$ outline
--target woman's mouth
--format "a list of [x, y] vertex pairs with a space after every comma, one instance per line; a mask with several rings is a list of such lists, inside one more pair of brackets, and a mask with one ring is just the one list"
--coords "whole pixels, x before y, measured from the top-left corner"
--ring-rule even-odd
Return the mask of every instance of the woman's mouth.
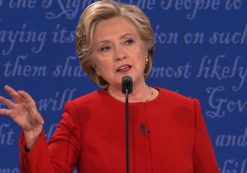
[[128, 65], [123, 65], [119, 67], [118, 67], [116, 71], [119, 72], [125, 72], [131, 69], [131, 65], [130, 65], [126, 64]]

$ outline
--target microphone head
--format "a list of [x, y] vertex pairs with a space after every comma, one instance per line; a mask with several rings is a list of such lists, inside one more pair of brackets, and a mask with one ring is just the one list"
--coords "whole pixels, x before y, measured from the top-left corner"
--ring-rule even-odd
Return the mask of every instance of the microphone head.
[[127, 89], [128, 93], [128, 94], [132, 93], [133, 87], [133, 82], [131, 77], [129, 76], [125, 76], [123, 77], [122, 78], [122, 93], [125, 94]]

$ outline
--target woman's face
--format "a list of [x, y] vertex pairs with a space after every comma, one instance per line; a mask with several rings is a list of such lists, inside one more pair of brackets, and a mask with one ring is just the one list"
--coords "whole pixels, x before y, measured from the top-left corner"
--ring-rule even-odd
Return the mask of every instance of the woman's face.
[[144, 81], [145, 58], [147, 52], [145, 48], [144, 43], [141, 39], [133, 23], [127, 19], [123, 17], [115, 17], [110, 19], [104, 20], [98, 23], [95, 29], [93, 43], [93, 62], [97, 71], [98, 71], [105, 81], [106, 80], [110, 86], [117, 87], [121, 86], [121, 81], [122, 77], [127, 75], [132, 77], [134, 85]]

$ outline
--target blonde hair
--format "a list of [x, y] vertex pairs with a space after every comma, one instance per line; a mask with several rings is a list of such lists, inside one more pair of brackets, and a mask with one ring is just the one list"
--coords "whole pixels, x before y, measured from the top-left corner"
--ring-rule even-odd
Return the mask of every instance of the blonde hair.
[[81, 15], [79, 22], [76, 29], [76, 33], [75, 44], [80, 63], [85, 73], [89, 76], [92, 81], [102, 88], [107, 88], [109, 84], [104, 80], [101, 76], [97, 75], [93, 64], [92, 63], [92, 54], [93, 40], [93, 36], [96, 26], [100, 21], [109, 19], [117, 16], [121, 16], [126, 18], [134, 24], [141, 39], [144, 43], [148, 54], [147, 55], [148, 60], [144, 72], [144, 76], [147, 77], [151, 70], [152, 66], [152, 58], [154, 51], [154, 42], [153, 31], [150, 22], [148, 18], [139, 7], [132, 5], [117, 2], [110, 0], [101, 0], [103, 1], [98, 1], [88, 6]]

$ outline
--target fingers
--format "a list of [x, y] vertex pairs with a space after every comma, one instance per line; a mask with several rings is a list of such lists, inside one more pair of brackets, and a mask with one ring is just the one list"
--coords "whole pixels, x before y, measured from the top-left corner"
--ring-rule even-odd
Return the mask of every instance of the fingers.
[[27, 103], [29, 103], [34, 104], [34, 100], [32, 98], [27, 92], [23, 91], [19, 91], [17, 92], [18, 94], [21, 98], [21, 99]]
[[32, 98], [27, 92], [23, 91], [17, 91], [11, 87], [7, 85], [4, 87], [6, 91], [17, 103], [20, 102], [32, 103], [33, 104], [34, 102]]
[[1, 96], [0, 97], [0, 102], [9, 107], [9, 108], [13, 108], [15, 105], [15, 103], [10, 100], [5, 98]]
[[14, 99], [17, 101], [18, 101], [19, 97], [19, 96], [16, 90], [15, 90], [11, 87], [7, 85], [4, 87], [4, 88], [7, 93]]
[[5, 115], [10, 116], [12, 112], [12, 110], [6, 109], [0, 109], [0, 115]]

